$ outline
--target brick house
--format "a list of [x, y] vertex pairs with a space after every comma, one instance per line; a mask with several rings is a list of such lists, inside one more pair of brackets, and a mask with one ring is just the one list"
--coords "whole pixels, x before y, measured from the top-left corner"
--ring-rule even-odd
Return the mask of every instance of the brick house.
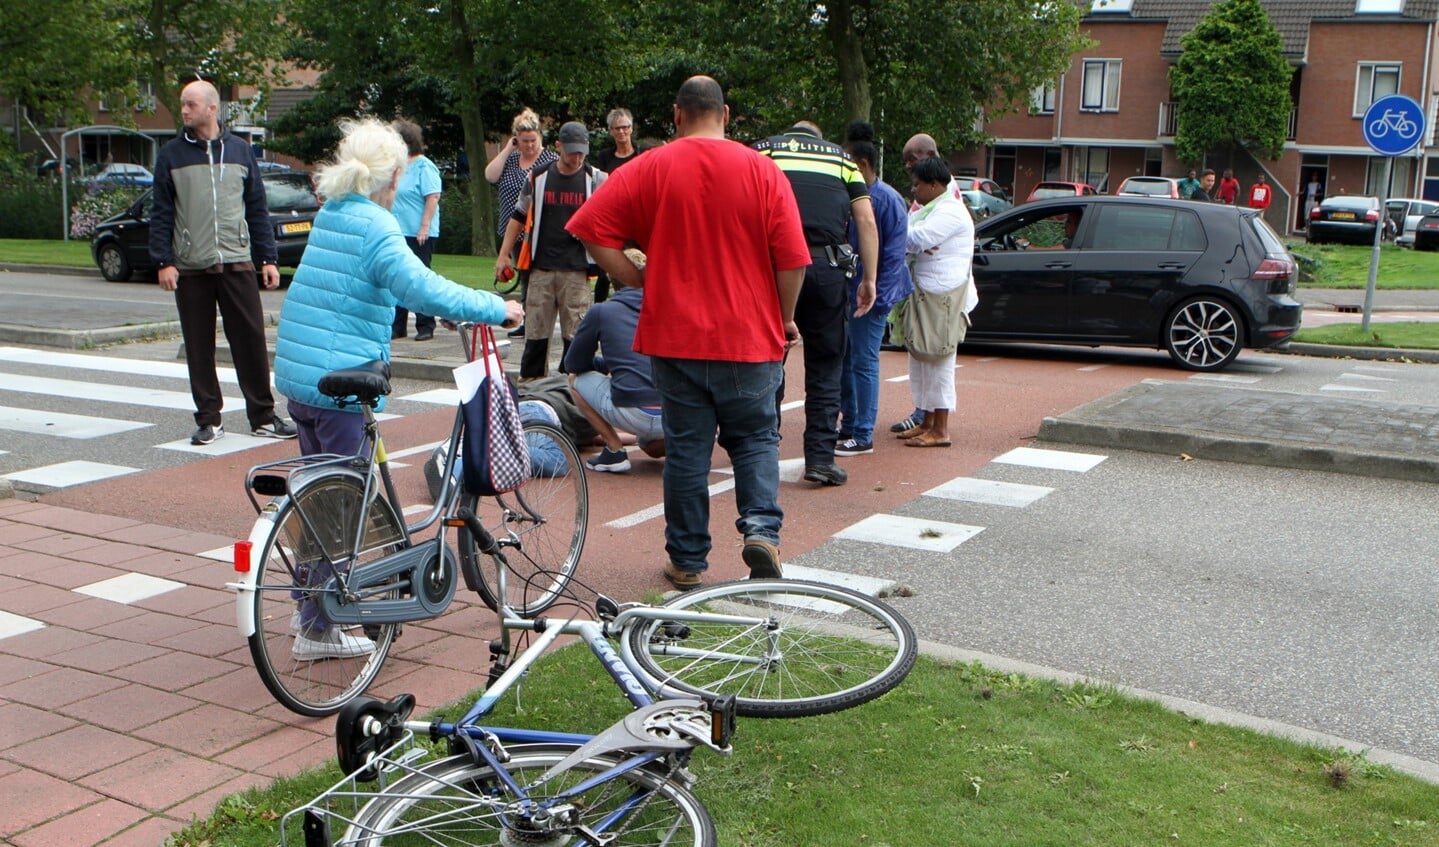
[[[1316, 174], [1325, 193], [1379, 194], [1386, 163], [1365, 144], [1361, 127], [1363, 112], [1374, 99], [1396, 92], [1417, 100], [1428, 117], [1425, 141], [1414, 151], [1397, 158], [1385, 196], [1439, 199], [1439, 149], [1435, 145], [1434, 119], [1439, 97], [1436, 45], [1439, 0], [1260, 0], [1282, 38], [1285, 55], [1296, 70], [1290, 87], [1294, 104], [1287, 144], [1278, 160], [1259, 160], [1239, 150], [1231, 160], [1207, 159], [1206, 167], [1232, 168], [1246, 190], [1262, 169], [1277, 192], [1267, 220], [1282, 233], [1302, 228], [1302, 187]], [[1085, 182], [1110, 193], [1129, 175], [1183, 176], [1187, 167], [1173, 156], [1175, 117], [1185, 104], [1172, 101], [1167, 70], [1181, 53], [1180, 41], [1216, 4], [1210, 0], [1094, 0], [1081, 25], [1095, 45], [1075, 56], [1069, 70], [1052, 84], [1035, 91], [1028, 108], [986, 123], [992, 143], [956, 154], [952, 160], [962, 173], [986, 173], [1023, 200], [1036, 183], [1045, 179]]]

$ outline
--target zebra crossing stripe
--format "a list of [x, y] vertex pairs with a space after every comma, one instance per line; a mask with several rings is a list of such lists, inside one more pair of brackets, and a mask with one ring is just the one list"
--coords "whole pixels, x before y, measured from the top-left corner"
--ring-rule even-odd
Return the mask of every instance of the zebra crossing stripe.
[[932, 552], [948, 553], [984, 529], [980, 527], [890, 514], [878, 514], [866, 518], [835, 534], [833, 538], [896, 546]]
[[[7, 374], [4, 380], [3, 391], [81, 399], [87, 402], [103, 402], [188, 411], [194, 411], [194, 401], [191, 393], [150, 388], [121, 386], [98, 383], [21, 375]], [[231, 409], [244, 409], [244, 403], [239, 397], [224, 397], [224, 407]]]
[[963, 477], [950, 481], [925, 492], [925, 496], [990, 505], [1013, 507], [1028, 506], [1055, 490], [1047, 487]]
[[61, 488], [139, 472], [137, 468], [85, 461], [71, 461], [5, 474], [4, 478], [14, 481], [55, 488]]
[[144, 574], [130, 573], [72, 589], [77, 593], [122, 604], [130, 604], [185, 587], [184, 583]]
[[[152, 376], [189, 380], [188, 365], [174, 362], [43, 351], [12, 347], [0, 347], [0, 361], [126, 374], [141, 376]], [[220, 382], [238, 383], [234, 369], [229, 367], [216, 367]]]
[[41, 621], [25, 617], [8, 612], [0, 611], [0, 640], [44, 628], [46, 624]]
[[1021, 447], [1012, 450], [992, 460], [997, 463], [1064, 471], [1085, 472], [1103, 462], [1107, 456], [1065, 451]]
[[28, 433], [75, 439], [90, 439], [152, 426], [148, 423], [12, 407], [0, 406], [0, 430]]

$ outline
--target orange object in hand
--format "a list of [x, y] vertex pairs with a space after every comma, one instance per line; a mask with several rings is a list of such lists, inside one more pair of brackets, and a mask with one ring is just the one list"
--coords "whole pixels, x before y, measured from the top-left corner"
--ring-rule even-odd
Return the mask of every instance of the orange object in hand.
[[506, 266], [500, 270], [498, 276], [503, 281], [509, 281], [514, 277], [515, 273], [514, 267]]

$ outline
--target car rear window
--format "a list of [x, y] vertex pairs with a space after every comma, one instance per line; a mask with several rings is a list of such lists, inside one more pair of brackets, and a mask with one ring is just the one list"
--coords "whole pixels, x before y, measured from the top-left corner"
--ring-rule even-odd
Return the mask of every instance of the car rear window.
[[1122, 192], [1159, 196], [1168, 196], [1171, 192], [1171, 185], [1166, 181], [1136, 180], [1130, 180], [1125, 182], [1121, 189]]
[[1341, 196], [1324, 199], [1321, 204], [1324, 208], [1355, 210], [1369, 210], [1375, 208], [1373, 198], [1358, 196]]
[[1278, 235], [1261, 215], [1257, 213], [1244, 216], [1260, 239], [1267, 254], [1272, 255], [1289, 255]]
[[1057, 197], [1070, 197], [1075, 196], [1075, 189], [1067, 187], [1046, 187], [1042, 186], [1036, 188], [1033, 192], [1034, 199], [1041, 199]]
[[267, 196], [267, 204], [270, 210], [314, 210], [319, 208], [319, 201], [311, 189], [308, 175], [296, 175], [292, 177], [270, 177], [263, 180]]
[[1092, 249], [1108, 250], [1173, 251], [1202, 251], [1206, 244], [1203, 227], [1196, 214], [1190, 210], [1140, 206], [1109, 205], [1098, 208], [1100, 215], [1091, 239]]

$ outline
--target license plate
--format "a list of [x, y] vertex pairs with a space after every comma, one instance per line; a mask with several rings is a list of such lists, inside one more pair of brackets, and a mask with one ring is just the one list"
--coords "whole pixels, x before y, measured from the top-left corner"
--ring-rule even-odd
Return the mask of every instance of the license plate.
[[311, 222], [307, 221], [282, 224], [281, 229], [281, 233], [287, 235], [297, 234], [309, 232], [312, 228]]
[[1346, 220], [1350, 221], [1355, 220], [1355, 214], [1351, 212], [1332, 212], [1332, 218], [1336, 220]]

